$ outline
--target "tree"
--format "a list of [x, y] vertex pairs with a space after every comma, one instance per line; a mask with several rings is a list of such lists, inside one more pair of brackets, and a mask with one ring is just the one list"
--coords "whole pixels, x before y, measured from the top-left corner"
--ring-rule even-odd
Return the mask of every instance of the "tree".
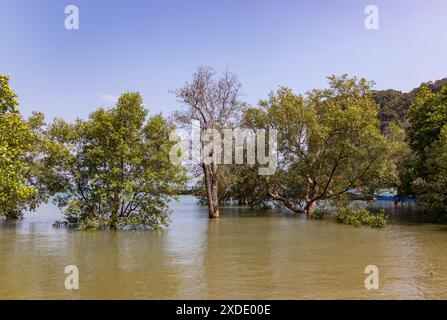
[[378, 91], [373, 91], [372, 94], [373, 98], [379, 107], [379, 118], [381, 121], [381, 126], [382, 130], [385, 130], [389, 123], [398, 123], [401, 128], [409, 128], [409, 122], [407, 116], [407, 111], [414, 101], [419, 91], [424, 88], [429, 88], [434, 93], [439, 93], [447, 83], [447, 78], [421, 84], [420, 86], [406, 93], [391, 89]]
[[417, 153], [424, 157], [426, 147], [431, 145], [434, 141], [438, 140], [442, 128], [447, 121], [447, 86], [438, 94], [432, 92], [427, 86], [423, 86], [417, 95], [415, 100], [409, 109], [407, 115], [411, 124], [411, 126], [408, 131], [408, 135], [411, 147]]
[[46, 174], [46, 183], [51, 191], [56, 194], [56, 202], [64, 211], [66, 222], [76, 224], [82, 229], [100, 229], [149, 228], [156, 229], [168, 224], [168, 200], [185, 184], [185, 176], [181, 166], [170, 164], [169, 151], [172, 145], [169, 141], [169, 133], [173, 128], [158, 114], [147, 119], [147, 112], [138, 93], [124, 93], [120, 97], [115, 108], [108, 110], [101, 108], [91, 114], [88, 120], [78, 120], [72, 124], [57, 118], [46, 130], [47, 137], [51, 142], [47, 148], [48, 152], [43, 160], [46, 168], [50, 168]]
[[30, 185], [27, 178], [29, 175], [29, 168], [25, 160], [27, 154], [31, 149], [33, 144], [34, 138], [33, 134], [26, 122], [22, 119], [17, 109], [18, 103], [17, 97], [9, 85], [9, 77], [0, 74], [0, 216], [5, 216], [9, 218], [20, 218], [23, 210], [31, 207], [31, 199], [36, 195], [37, 191], [34, 187]]
[[372, 179], [369, 183], [371, 190], [382, 188], [387, 188], [395, 191], [396, 193], [395, 204], [397, 205], [400, 200], [407, 196], [411, 196], [411, 193], [408, 193], [408, 186], [409, 182], [408, 178], [409, 174], [409, 165], [413, 162], [415, 158], [407, 141], [406, 131], [400, 127], [399, 123], [395, 122], [389, 122], [384, 133], [387, 139], [387, 148], [386, 148], [384, 164], [375, 179]]
[[[174, 113], [174, 117], [177, 123], [183, 126], [191, 125], [193, 121], [197, 121], [200, 125], [200, 149], [204, 151], [205, 145], [209, 143], [205, 137], [204, 132], [209, 129], [221, 130], [232, 126], [242, 107], [241, 101], [239, 100], [241, 92], [241, 85], [238, 81], [235, 75], [227, 71], [217, 80], [214, 70], [208, 67], [199, 67], [193, 75], [192, 81], [186, 84], [181, 88], [175, 91], [176, 96], [179, 102], [186, 107], [186, 111]], [[219, 181], [219, 172], [223, 166], [215, 161], [216, 156], [212, 147], [207, 156], [213, 159], [210, 163], [203, 161], [203, 157], [196, 159], [197, 163], [203, 175], [203, 178], [209, 215], [210, 218], [219, 218], [219, 193], [218, 189]]]
[[416, 177], [413, 182], [413, 187], [419, 203], [421, 204], [431, 212], [432, 216], [439, 220], [444, 220], [447, 213], [447, 140], [447, 123], [441, 130], [439, 140], [435, 141], [431, 146], [427, 148], [427, 159], [425, 165], [426, 169], [425, 176]]
[[328, 89], [311, 91], [304, 96], [294, 94], [290, 89], [282, 87], [276, 93], [272, 93], [268, 99], [260, 102], [260, 108], [247, 108], [242, 119], [245, 126], [255, 128], [276, 129], [278, 133], [278, 169], [274, 175], [262, 177], [252, 173], [252, 179], [256, 179], [257, 203], [261, 192], [265, 199], [271, 199], [298, 213], [304, 212], [308, 216], [312, 216], [319, 201], [326, 200], [336, 201], [342, 199], [348, 190], [355, 188], [366, 190], [376, 184], [381, 172], [395, 170], [397, 166], [390, 166], [386, 159], [389, 150], [386, 136], [381, 133], [377, 107], [370, 94], [370, 83], [363, 79], [350, 78], [345, 75], [340, 77], [330, 76]]
[[[258, 192], [259, 185], [257, 179], [254, 175], [258, 175], [258, 172], [244, 165], [236, 164], [227, 164], [221, 167], [218, 173], [218, 195], [219, 205], [223, 204], [227, 204], [231, 205], [235, 204], [240, 205], [249, 205], [250, 207], [263, 208], [267, 208], [268, 204], [262, 192]], [[202, 184], [195, 195], [199, 198], [200, 203], [206, 204], [207, 202], [205, 189]]]
[[434, 93], [427, 87], [423, 87], [419, 92], [414, 102], [408, 110], [408, 116], [411, 126], [408, 130], [408, 137], [410, 145], [416, 157], [408, 167], [408, 171], [407, 180], [411, 182], [407, 184], [411, 192], [417, 196], [417, 200], [436, 215], [443, 216], [447, 213], [446, 170], [445, 166], [447, 141], [447, 85], [438, 93]]

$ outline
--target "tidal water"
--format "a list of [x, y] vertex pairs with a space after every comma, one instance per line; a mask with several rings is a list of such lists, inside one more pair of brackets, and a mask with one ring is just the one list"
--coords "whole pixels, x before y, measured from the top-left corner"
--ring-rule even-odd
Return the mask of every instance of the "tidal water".
[[[221, 209], [221, 219], [208, 220], [206, 208], [199, 206], [193, 197], [183, 196], [178, 203], [172, 203], [171, 226], [160, 232], [113, 232], [109, 231], [85, 232], [53, 227], [53, 222], [61, 218], [57, 208], [51, 205], [41, 206], [36, 213], [27, 214], [23, 220], [15, 222], [0, 220], [0, 298], [5, 299], [405, 299], [447, 299], [447, 225], [417, 224], [393, 219], [386, 228], [379, 230], [364, 227], [358, 228], [338, 224], [331, 220], [313, 221], [279, 210], [261, 211], [240, 207], [225, 207]], [[379, 268], [379, 290], [365, 290], [365, 268], [370, 264]], [[79, 270], [79, 290], [67, 290], [64, 285], [67, 275], [63, 272], [67, 265], [76, 265]]]

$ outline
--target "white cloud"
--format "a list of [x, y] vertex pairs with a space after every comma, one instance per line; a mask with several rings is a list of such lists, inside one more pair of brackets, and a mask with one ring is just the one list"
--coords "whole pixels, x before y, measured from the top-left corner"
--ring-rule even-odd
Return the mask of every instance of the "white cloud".
[[99, 94], [98, 96], [99, 98], [108, 102], [116, 103], [118, 101], [119, 95], [107, 94]]

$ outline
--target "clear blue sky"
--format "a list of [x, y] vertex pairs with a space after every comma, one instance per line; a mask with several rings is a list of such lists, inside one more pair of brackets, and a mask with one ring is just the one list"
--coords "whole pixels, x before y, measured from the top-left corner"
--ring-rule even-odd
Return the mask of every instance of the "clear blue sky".
[[[152, 0], [107, 1], [103, 0], [0, 0], [0, 73], [10, 74], [14, 90], [20, 95], [21, 109], [25, 116], [33, 110], [43, 111], [50, 119], [58, 115], [71, 121], [78, 116], [84, 118], [99, 106], [111, 106], [113, 98], [124, 91], [140, 91], [151, 113], [162, 111], [166, 114], [179, 107], [173, 95], [168, 92], [182, 85], [190, 76], [198, 65], [210, 65], [220, 72], [227, 68], [239, 76], [245, 94], [244, 99], [253, 104], [281, 85], [287, 85], [297, 92], [304, 92], [312, 88], [325, 86], [327, 75], [347, 73], [375, 80], [377, 89], [392, 88], [407, 91], [424, 81], [447, 77], [447, 1], [443, 0], [328, 0], [324, 1], [272, 0]], [[365, 30], [364, 25], [364, 7], [369, 4], [377, 5], [380, 10], [380, 30]], [[78, 5], [80, 12], [80, 29], [68, 31], [64, 27], [64, 7], [69, 4]]]

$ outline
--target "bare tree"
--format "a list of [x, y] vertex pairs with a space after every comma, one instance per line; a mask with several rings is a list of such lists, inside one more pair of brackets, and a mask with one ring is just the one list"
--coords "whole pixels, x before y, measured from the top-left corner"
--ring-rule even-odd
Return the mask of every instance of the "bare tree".
[[[175, 93], [178, 101], [188, 109], [184, 111], [174, 113], [174, 118], [179, 125], [189, 125], [194, 121], [200, 122], [200, 151], [210, 141], [205, 141], [203, 132], [208, 129], [215, 129], [220, 130], [231, 127], [239, 114], [243, 105], [239, 98], [241, 94], [241, 85], [238, 81], [236, 76], [228, 71], [224, 72], [220, 78], [217, 77], [213, 69], [209, 67], [199, 66], [193, 76], [191, 82], [187, 82], [184, 86], [176, 90]], [[203, 161], [203, 156], [198, 160], [198, 164], [203, 174], [209, 214], [209, 218], [219, 218], [218, 181], [218, 174], [221, 161], [215, 159], [221, 155], [213, 155], [214, 149], [210, 149], [208, 156], [213, 159], [211, 163]]]

